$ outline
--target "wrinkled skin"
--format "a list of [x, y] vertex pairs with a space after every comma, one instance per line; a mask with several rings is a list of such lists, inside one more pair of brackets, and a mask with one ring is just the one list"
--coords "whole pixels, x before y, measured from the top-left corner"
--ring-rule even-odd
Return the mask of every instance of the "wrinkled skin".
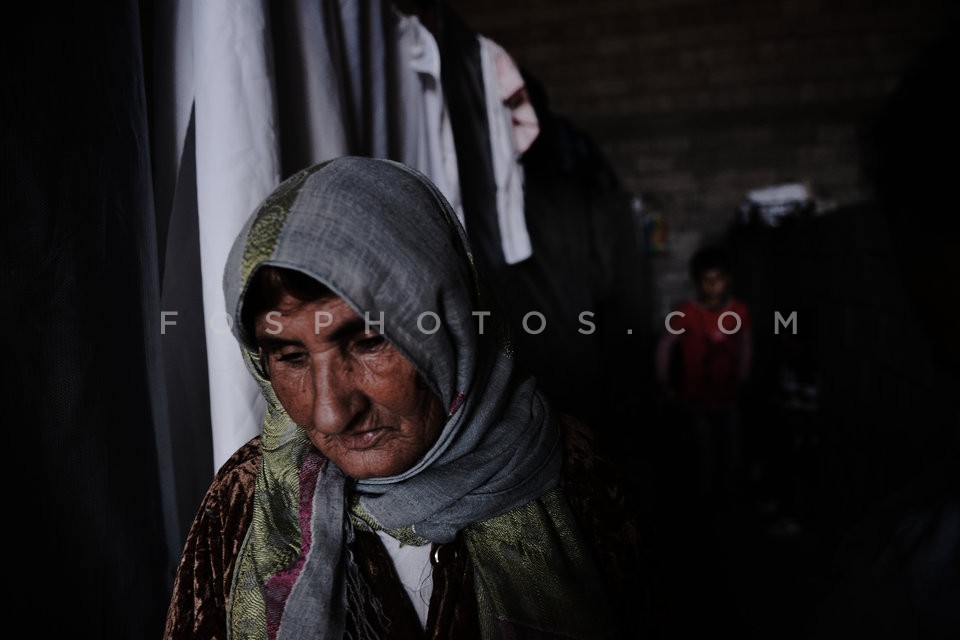
[[273, 310], [259, 315], [255, 323], [255, 334], [276, 396], [293, 421], [304, 429], [315, 447], [351, 478], [364, 479], [397, 475], [413, 466], [436, 441], [445, 421], [440, 401], [423, 383], [413, 364], [382, 335], [366, 328], [363, 321], [343, 299], [333, 295], [306, 302], [286, 294]]

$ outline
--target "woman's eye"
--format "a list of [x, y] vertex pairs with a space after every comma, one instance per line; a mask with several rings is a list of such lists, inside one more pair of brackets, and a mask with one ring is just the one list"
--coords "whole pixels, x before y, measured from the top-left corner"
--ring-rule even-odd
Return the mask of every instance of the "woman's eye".
[[371, 352], [377, 350], [386, 344], [386, 338], [381, 334], [377, 334], [357, 340], [354, 347], [363, 352]]
[[276, 356], [276, 362], [292, 365], [302, 364], [306, 362], [306, 352], [288, 352], [286, 353], [281, 353]]

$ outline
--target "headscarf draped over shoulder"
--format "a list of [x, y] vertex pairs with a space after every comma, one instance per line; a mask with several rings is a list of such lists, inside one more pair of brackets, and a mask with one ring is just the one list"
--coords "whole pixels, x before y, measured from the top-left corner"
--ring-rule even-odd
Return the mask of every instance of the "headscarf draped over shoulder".
[[[307, 169], [285, 180], [257, 209], [233, 244], [223, 278], [227, 310], [250, 373], [257, 379], [267, 403], [262, 432], [263, 459], [257, 475], [252, 521], [238, 559], [228, 607], [228, 625], [231, 638], [340, 638], [346, 628], [365, 630], [355, 602], [363, 589], [349, 546], [355, 526], [385, 531], [408, 545], [450, 541], [462, 531], [474, 563], [483, 637], [500, 638], [523, 626], [576, 638], [607, 637], [602, 590], [559, 487], [562, 446], [556, 420], [531, 378], [517, 369], [497, 312], [475, 271], [467, 239], [450, 205], [423, 174], [393, 161], [344, 156]], [[406, 356], [449, 412], [438, 440], [412, 468], [397, 476], [354, 481], [314, 450], [304, 431], [291, 421], [260, 371], [256, 344], [240, 321], [245, 293], [253, 276], [264, 264], [293, 269], [318, 280], [382, 330], [386, 338]]]

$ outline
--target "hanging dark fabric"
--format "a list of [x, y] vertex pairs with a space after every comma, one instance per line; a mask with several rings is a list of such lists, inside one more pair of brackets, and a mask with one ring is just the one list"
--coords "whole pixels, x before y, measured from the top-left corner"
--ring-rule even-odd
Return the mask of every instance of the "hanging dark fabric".
[[18, 322], [6, 330], [5, 359], [13, 376], [14, 421], [9, 422], [7, 460], [30, 470], [11, 493], [27, 504], [8, 513], [20, 531], [12, 560], [28, 565], [12, 571], [17, 607], [33, 634], [106, 638], [148, 638], [160, 635], [168, 589], [169, 528], [165, 533], [162, 509], [171, 497], [161, 492], [160, 475], [170, 472], [157, 453], [168, 446], [163, 431], [163, 385], [157, 330], [159, 314], [157, 260], [137, 1], [110, 5], [67, 5], [35, 12], [22, 6], [14, 29], [4, 39], [12, 54], [3, 56], [4, 183], [2, 274], [3, 315]]

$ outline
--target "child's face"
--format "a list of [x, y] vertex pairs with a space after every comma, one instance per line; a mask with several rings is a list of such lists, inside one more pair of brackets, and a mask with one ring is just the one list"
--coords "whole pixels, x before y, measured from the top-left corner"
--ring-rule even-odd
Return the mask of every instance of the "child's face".
[[723, 302], [726, 298], [731, 276], [724, 270], [720, 269], [709, 269], [702, 273], [699, 283], [700, 298], [703, 303], [709, 306], [717, 305]]

